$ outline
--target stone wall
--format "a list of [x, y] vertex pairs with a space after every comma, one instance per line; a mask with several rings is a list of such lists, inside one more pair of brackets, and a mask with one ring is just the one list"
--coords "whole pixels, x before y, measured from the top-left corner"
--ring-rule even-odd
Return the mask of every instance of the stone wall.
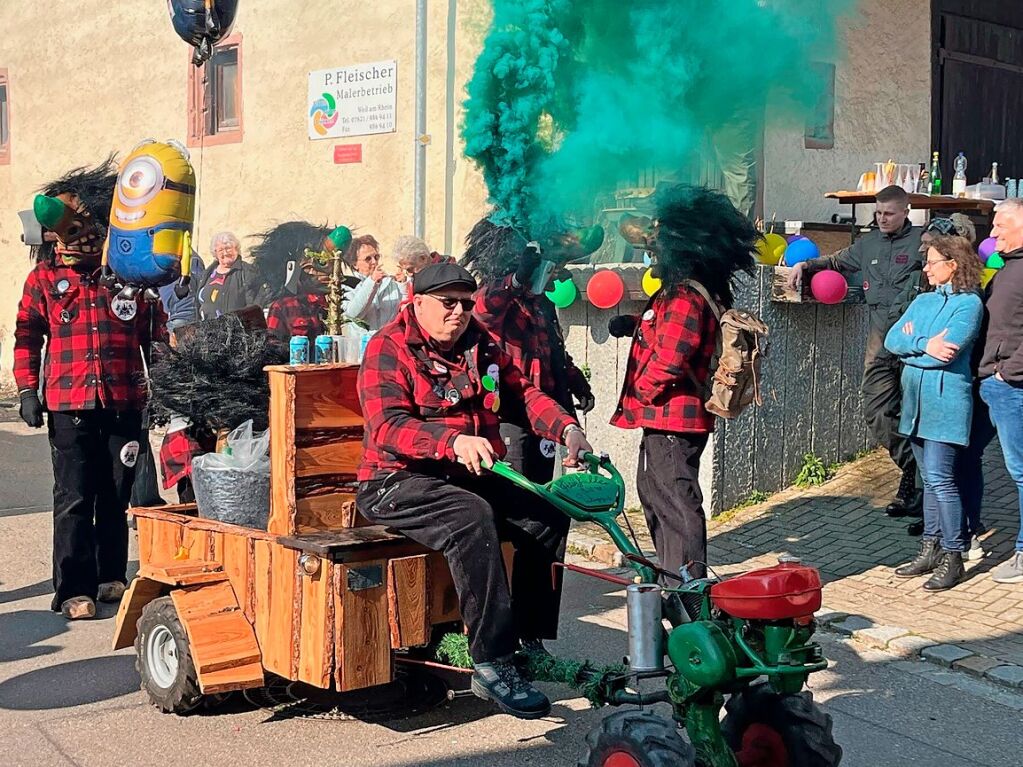
[[[735, 506], [755, 491], [775, 491], [793, 483], [807, 453], [813, 453], [828, 463], [847, 459], [870, 444], [862, 416], [859, 390], [866, 333], [866, 307], [861, 304], [824, 305], [775, 303], [769, 300], [772, 270], [761, 266], [755, 276], [743, 283], [735, 305], [756, 312], [770, 326], [769, 345], [763, 371], [763, 407], [753, 407], [733, 421], [718, 420], [718, 429], [707, 448], [701, 466], [701, 482], [709, 515]], [[631, 339], [610, 338], [606, 323], [614, 314], [643, 312], [644, 300], [627, 300], [610, 310], [600, 310], [581, 299], [560, 313], [569, 352], [579, 366], [588, 365], [597, 405], [583, 423], [594, 447], [609, 454], [628, 481], [628, 506], [639, 506], [634, 484], [640, 432], [619, 430], [607, 424], [618, 401]], [[573, 276], [583, 286], [592, 270], [582, 268]], [[622, 267], [621, 272], [640, 271], [638, 267]]]

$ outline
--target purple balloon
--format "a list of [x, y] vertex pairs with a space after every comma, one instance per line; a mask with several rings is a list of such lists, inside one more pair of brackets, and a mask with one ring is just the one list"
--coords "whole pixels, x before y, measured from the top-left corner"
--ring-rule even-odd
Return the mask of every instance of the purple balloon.
[[798, 234], [790, 235], [786, 236], [787, 243], [791, 243], [797, 240], [808, 239], [804, 235]]
[[978, 253], [981, 260], [986, 262], [989, 257], [997, 250], [996, 239], [993, 237], [989, 237], [981, 242], [978, 248]]

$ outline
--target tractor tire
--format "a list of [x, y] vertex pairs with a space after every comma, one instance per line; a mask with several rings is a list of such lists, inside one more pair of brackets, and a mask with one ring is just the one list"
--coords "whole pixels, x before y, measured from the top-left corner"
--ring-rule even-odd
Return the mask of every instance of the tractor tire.
[[795, 694], [778, 694], [765, 683], [750, 687], [747, 691], [732, 695], [725, 704], [726, 716], [721, 724], [725, 741], [735, 753], [739, 767], [835, 767], [841, 763], [842, 749], [835, 743], [832, 733], [833, 719], [813, 702], [811, 693], [807, 691]]
[[588, 748], [585, 756], [578, 762], [579, 767], [695, 767], [695, 751], [680, 735], [678, 727], [671, 721], [646, 711], [629, 710], [615, 713], [603, 719], [599, 727], [590, 732], [586, 739]]
[[197, 679], [197, 674], [190, 652], [186, 632], [169, 595], [154, 600], [146, 606], [137, 622], [136, 655], [136, 666], [141, 678], [141, 689], [146, 692], [152, 704], [165, 713], [185, 714], [195, 709], [204, 700]]

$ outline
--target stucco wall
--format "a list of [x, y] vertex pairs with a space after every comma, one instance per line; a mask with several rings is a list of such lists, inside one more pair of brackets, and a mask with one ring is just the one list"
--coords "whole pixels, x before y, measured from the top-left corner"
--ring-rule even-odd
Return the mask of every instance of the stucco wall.
[[[770, 300], [773, 269], [761, 266], [752, 278], [742, 280], [736, 295], [736, 306], [757, 313], [770, 327], [767, 352], [762, 371], [763, 406], [750, 408], [732, 422], [717, 418], [716, 430], [701, 460], [700, 482], [708, 515], [723, 511], [748, 498], [753, 491], [772, 492], [793, 483], [806, 453], [813, 453], [827, 464], [851, 457], [872, 444], [863, 421], [859, 389], [866, 334], [866, 307], [862, 304], [821, 305], [776, 303]], [[613, 309], [601, 311], [582, 299], [559, 313], [568, 350], [578, 365], [588, 365], [597, 405], [583, 423], [595, 449], [608, 453], [627, 480], [627, 506], [639, 506], [634, 482], [641, 430], [621, 430], [607, 424], [615, 409], [624, 376], [631, 338], [615, 339], [607, 333], [607, 320], [618, 314], [642, 314], [644, 301], [626, 300]], [[593, 270], [573, 268], [576, 283], [583, 286]], [[620, 267], [622, 274], [643, 270], [638, 267]], [[626, 285], [639, 280], [625, 276]]]
[[897, 162], [930, 162], [931, 55], [930, 0], [860, 0], [858, 17], [846, 28], [846, 57], [837, 61], [835, 91], [835, 148], [816, 150], [804, 149], [803, 126], [768, 124], [764, 150], [764, 215], [768, 219], [777, 214], [778, 220], [829, 221], [833, 213], [849, 214], [849, 209], [822, 197], [827, 190], [854, 189], [861, 173], [890, 158]]
[[[307, 2], [261, 0], [241, 3], [235, 31], [242, 34], [244, 137], [242, 143], [191, 149], [199, 180], [197, 245], [205, 258], [213, 232], [227, 228], [242, 236], [294, 217], [354, 225], [377, 236], [384, 248], [413, 229], [415, 3]], [[90, 3], [87, 17], [75, 0], [49, 0], [44, 3], [0, 2], [0, 66], [9, 69], [13, 160], [0, 170], [0, 384], [10, 383], [15, 308], [29, 265], [15, 211], [28, 207], [37, 186], [76, 165], [95, 163], [113, 150], [125, 154], [143, 137], [186, 139], [189, 47], [173, 34], [165, 3], [152, 0]], [[485, 193], [479, 176], [462, 155], [457, 133], [463, 90], [477, 53], [485, 14], [481, 0], [453, 0], [428, 3], [428, 121], [426, 239], [441, 252], [457, 245], [483, 208]], [[306, 135], [307, 75], [312, 70], [394, 58], [398, 66], [397, 131], [391, 134], [312, 142]], [[362, 164], [334, 165], [334, 144], [362, 142]]]

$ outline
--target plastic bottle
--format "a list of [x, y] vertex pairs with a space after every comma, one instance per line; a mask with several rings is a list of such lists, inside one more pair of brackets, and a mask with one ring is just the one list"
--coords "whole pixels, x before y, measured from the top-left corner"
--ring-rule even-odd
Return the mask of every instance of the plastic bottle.
[[966, 177], [967, 159], [964, 153], [960, 152], [957, 156], [954, 163], [955, 173], [953, 178], [952, 195], [958, 198], [964, 198], [965, 196], [967, 181]]

